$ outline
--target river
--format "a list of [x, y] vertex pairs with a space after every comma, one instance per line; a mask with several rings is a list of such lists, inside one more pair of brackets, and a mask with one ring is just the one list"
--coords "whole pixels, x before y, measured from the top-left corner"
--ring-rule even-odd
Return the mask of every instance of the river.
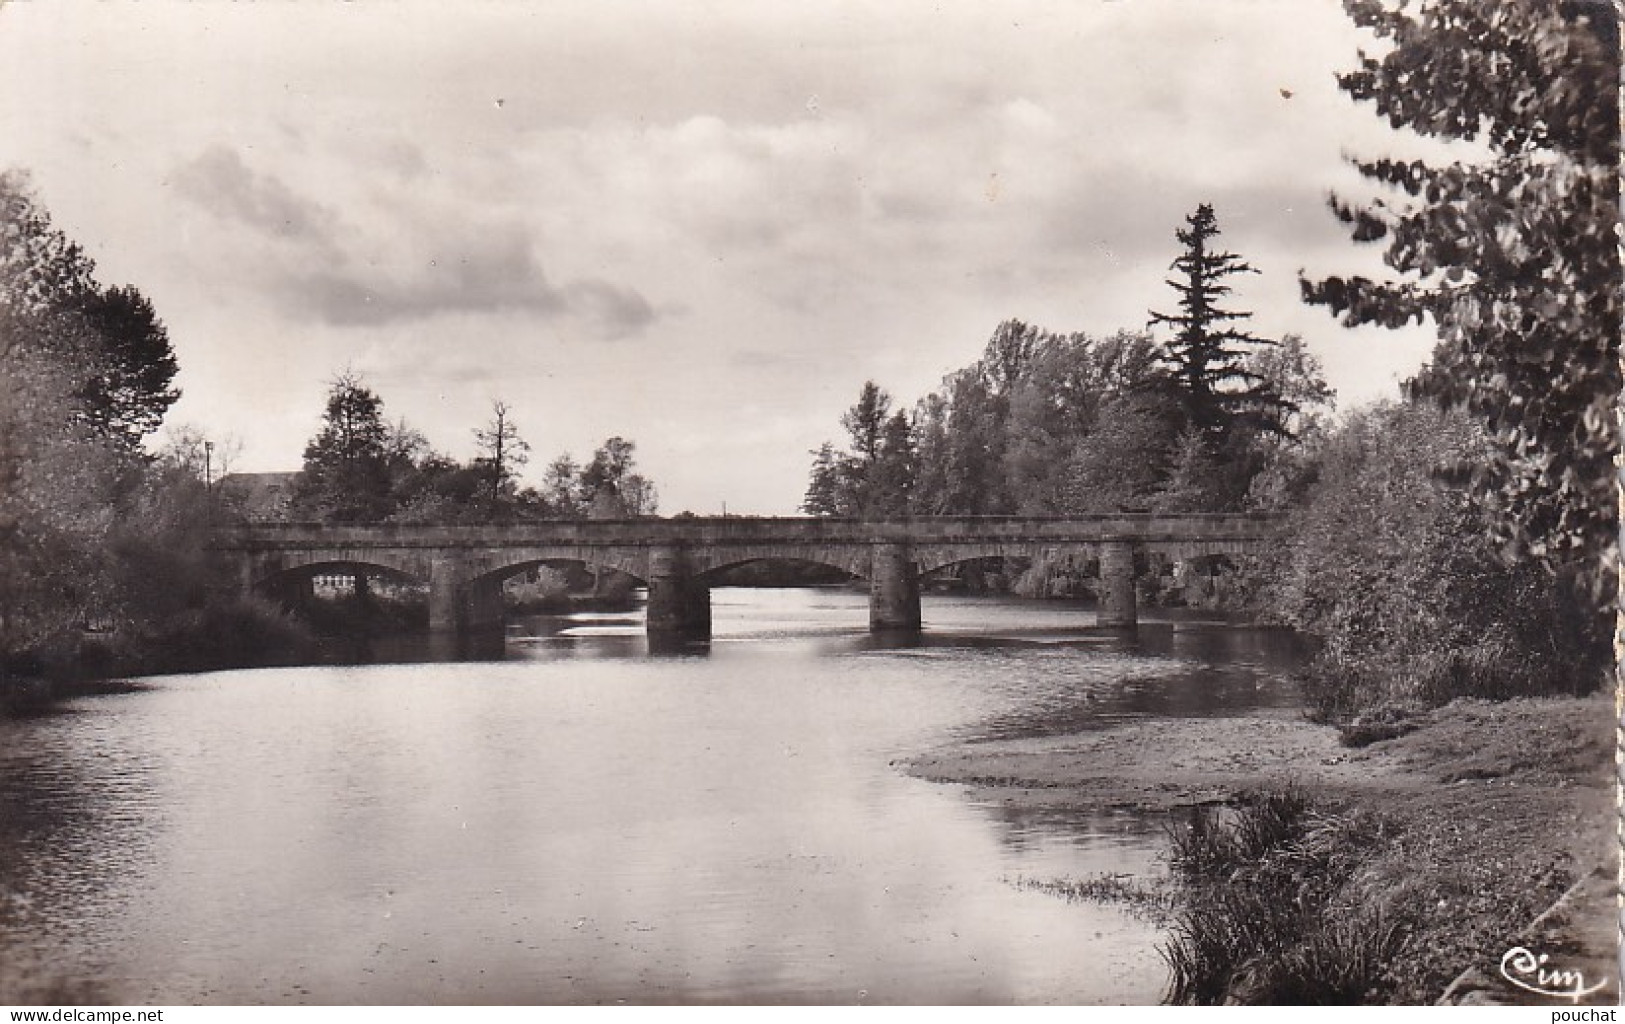
[[1157, 929], [1114, 906], [1066, 902], [1029, 883], [1113, 873], [1145, 875], [1162, 871], [1163, 821], [1122, 813], [1015, 812], [903, 774], [892, 761], [939, 744], [1096, 728], [1126, 716], [1231, 715], [1297, 700], [1283, 673], [1295, 656], [1282, 634], [1151, 614], [1132, 639], [1094, 632], [1089, 610], [1050, 602], [926, 595], [926, 633], [913, 644], [880, 643], [866, 634], [866, 598], [848, 589], [716, 590], [713, 642], [686, 656], [649, 656], [637, 615], [535, 619], [511, 624], [497, 660], [424, 662], [420, 641], [379, 647], [376, 662], [144, 679], [133, 692], [72, 700], [59, 712], [0, 723], [0, 1001], [152, 1003], [1155, 1003], [1165, 982]]

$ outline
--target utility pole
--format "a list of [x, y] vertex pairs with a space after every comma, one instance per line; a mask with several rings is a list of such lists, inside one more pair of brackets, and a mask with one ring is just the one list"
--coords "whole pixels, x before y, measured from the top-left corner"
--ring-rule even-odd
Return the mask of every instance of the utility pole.
[[212, 476], [212, 458], [213, 442], [206, 439], [203, 444], [205, 459], [206, 520], [212, 525], [213, 511]]

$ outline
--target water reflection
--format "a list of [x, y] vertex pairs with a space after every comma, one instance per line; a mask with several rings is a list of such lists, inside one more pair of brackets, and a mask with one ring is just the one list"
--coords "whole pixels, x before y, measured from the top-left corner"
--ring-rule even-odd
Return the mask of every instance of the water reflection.
[[[1114, 808], [1104, 809], [1033, 805], [990, 801], [980, 804], [996, 827], [1000, 841], [1038, 868], [1048, 850], [1063, 849], [1069, 858], [1077, 847], [1110, 854], [1101, 867], [1102, 872], [1147, 876], [1163, 873], [1164, 865], [1159, 849], [1165, 834], [1165, 822], [1135, 811]], [[1066, 858], [1059, 858], [1054, 874], [1062, 874]]]
[[838, 590], [716, 593], [712, 643], [653, 659], [637, 616], [586, 616], [520, 621], [495, 642], [401, 637], [335, 651], [331, 666], [159, 678], [139, 692], [73, 702], [67, 714], [0, 723], [0, 1002], [897, 1002], [1094, 1002], [1155, 1000], [1163, 983], [1152, 928], [1112, 908], [1070, 905], [1012, 881], [1156, 871], [1161, 823], [1135, 815], [983, 805], [891, 769], [891, 760], [952, 738], [1033, 735], [1089, 727], [1112, 715], [1228, 713], [1287, 697], [1274, 680], [1291, 658], [1268, 634], [1166, 620], [1127, 636], [1092, 631], [1086, 609], [929, 596], [926, 633], [902, 640], [868, 635], [864, 595]]

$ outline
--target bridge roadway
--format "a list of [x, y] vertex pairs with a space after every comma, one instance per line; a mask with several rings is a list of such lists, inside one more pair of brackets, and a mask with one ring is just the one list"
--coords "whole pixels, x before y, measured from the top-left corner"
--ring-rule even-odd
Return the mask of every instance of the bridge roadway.
[[242, 590], [297, 595], [317, 573], [339, 572], [400, 577], [428, 585], [431, 630], [473, 631], [502, 624], [502, 580], [541, 563], [570, 560], [627, 573], [648, 587], [647, 628], [653, 637], [704, 638], [710, 636], [710, 586], [717, 573], [733, 565], [764, 559], [793, 559], [833, 566], [870, 582], [870, 627], [875, 630], [917, 629], [921, 624], [919, 582], [921, 575], [964, 561], [994, 556], [1031, 558], [1068, 555], [1099, 559], [1099, 626], [1131, 627], [1136, 623], [1135, 555], [1152, 551], [1170, 560], [1258, 551], [1275, 540], [1280, 517], [1267, 514], [1182, 514], [1121, 513], [1062, 517], [917, 517], [888, 519], [703, 517], [537, 522], [472, 526], [389, 524], [354, 526], [290, 523], [263, 523], [218, 528], [210, 545], [218, 557], [232, 564]]

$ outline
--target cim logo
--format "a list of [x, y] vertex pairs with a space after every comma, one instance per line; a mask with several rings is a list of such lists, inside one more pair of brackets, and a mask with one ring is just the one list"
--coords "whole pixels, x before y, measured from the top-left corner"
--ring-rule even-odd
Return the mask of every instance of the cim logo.
[[1509, 949], [1500, 960], [1500, 973], [1510, 983], [1526, 991], [1554, 998], [1568, 998], [1576, 1002], [1605, 988], [1606, 981], [1587, 987], [1583, 973], [1577, 970], [1547, 969], [1548, 954], [1536, 954], [1527, 948], [1519, 946]]

